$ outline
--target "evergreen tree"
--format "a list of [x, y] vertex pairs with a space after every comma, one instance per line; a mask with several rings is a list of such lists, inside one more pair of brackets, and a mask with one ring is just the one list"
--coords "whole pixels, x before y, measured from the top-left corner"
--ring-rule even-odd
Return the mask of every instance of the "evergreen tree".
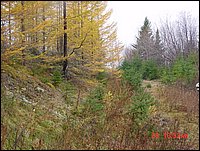
[[164, 61], [164, 52], [162, 51], [164, 51], [160, 38], [159, 31], [157, 28], [155, 39], [155, 57], [154, 58], [158, 65], [163, 65]]
[[155, 48], [151, 27], [151, 24], [147, 17], [145, 17], [144, 25], [142, 26], [140, 31], [139, 32], [139, 37], [137, 37], [137, 44], [133, 45], [133, 46], [136, 50], [141, 58], [145, 60], [148, 60], [152, 58], [155, 52], [154, 48]]

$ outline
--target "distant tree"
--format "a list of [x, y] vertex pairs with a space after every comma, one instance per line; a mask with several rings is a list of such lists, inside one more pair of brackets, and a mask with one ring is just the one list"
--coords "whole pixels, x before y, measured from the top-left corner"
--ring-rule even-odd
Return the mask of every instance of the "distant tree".
[[159, 65], [163, 65], [164, 61], [164, 53], [163, 55], [164, 50], [162, 44], [159, 33], [159, 31], [157, 28], [155, 39], [155, 53], [154, 57], [156, 58], [154, 58], [157, 64]]
[[139, 32], [139, 37], [137, 37], [137, 43], [134, 45], [132, 45], [137, 51], [140, 57], [141, 58], [145, 60], [148, 60], [152, 58], [155, 53], [154, 44], [154, 39], [151, 28], [151, 24], [147, 17], [145, 17], [144, 24], [141, 28], [141, 30]]
[[191, 17], [192, 16], [188, 14], [184, 12], [185, 13], [181, 13], [179, 17], [176, 21], [172, 22], [171, 21], [167, 19], [163, 22], [162, 23], [160, 30], [161, 39], [163, 43], [163, 45], [165, 49], [165, 54], [164, 52], [165, 58], [165, 62], [171, 63], [180, 55], [185, 58], [192, 52], [193, 52], [197, 53], [199, 49], [198, 44], [199, 43], [198, 36], [198, 30], [199, 26], [197, 22], [195, 22], [195, 19]]

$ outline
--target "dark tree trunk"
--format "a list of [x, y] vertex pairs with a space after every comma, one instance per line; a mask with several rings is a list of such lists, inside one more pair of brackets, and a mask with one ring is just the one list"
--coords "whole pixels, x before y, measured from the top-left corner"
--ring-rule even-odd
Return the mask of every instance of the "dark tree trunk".
[[[67, 55], [67, 34], [65, 30], [67, 29], [66, 13], [66, 3], [67, 2], [63, 1], [63, 10], [64, 24], [64, 57], [68, 56]], [[64, 77], [66, 77], [67, 79], [68, 69], [68, 61], [66, 58], [63, 63], [63, 73]]]
[[[44, 53], [45, 51], [45, 28], [43, 28], [43, 49], [42, 47]], [[44, 15], [45, 11], [45, 6], [43, 6], [43, 17], [42, 18], [44, 22], [45, 20], [45, 13]]]
[[9, 47], [11, 47], [11, 13], [10, 15], [11, 4], [10, 3], [12, 2], [8, 2], [9, 4], [9, 24], [8, 22], [9, 26]]

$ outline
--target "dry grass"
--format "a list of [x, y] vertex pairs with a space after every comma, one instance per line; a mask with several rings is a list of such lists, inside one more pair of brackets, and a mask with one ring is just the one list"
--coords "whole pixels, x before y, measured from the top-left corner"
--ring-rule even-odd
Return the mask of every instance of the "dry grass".
[[[70, 126], [68, 121], [68, 127], [63, 135], [63, 139], [60, 143], [61, 149], [86, 149], [93, 150], [106, 149], [110, 150], [114, 149], [119, 150], [133, 150], [156, 149], [165, 149], [169, 150], [182, 149], [186, 150], [189, 149], [194, 149], [199, 148], [195, 144], [196, 142], [186, 139], [163, 139], [163, 135], [158, 139], [152, 138], [152, 132], [159, 132], [161, 135], [164, 131], [173, 132], [178, 132], [181, 127], [179, 121], [175, 120], [167, 124], [166, 130], [162, 128], [164, 127], [159, 127], [155, 122], [149, 119], [143, 124], [139, 127], [135, 127], [135, 124], [131, 118], [127, 113], [126, 115], [127, 107], [131, 102], [131, 97], [134, 93], [131, 87], [127, 83], [123, 83], [120, 79], [114, 78], [108, 80], [106, 90], [109, 91], [110, 97], [104, 97], [105, 107], [103, 111], [105, 115], [102, 119], [98, 116], [94, 115], [90, 115], [86, 113], [86, 117], [79, 118], [76, 119], [77, 125]], [[187, 133], [187, 129], [181, 132]], [[61, 145], [64, 144], [64, 146]]]
[[186, 88], [180, 85], [170, 85], [172, 86], [163, 87], [159, 89], [159, 96], [158, 96], [161, 100], [160, 106], [159, 106], [162, 111], [173, 119], [174, 119], [179, 122], [179, 126], [177, 128], [188, 133], [190, 142], [191, 143], [190, 148], [197, 149], [199, 148], [199, 133], [198, 135], [199, 129], [199, 92], [188, 88]]
[[164, 87], [158, 91], [160, 91], [160, 97], [166, 101], [170, 106], [171, 110], [177, 110], [177, 112], [185, 112], [189, 114], [190, 115], [194, 115], [198, 116], [199, 114], [199, 92], [194, 90], [188, 89], [181, 86], [174, 85], [170, 86]]

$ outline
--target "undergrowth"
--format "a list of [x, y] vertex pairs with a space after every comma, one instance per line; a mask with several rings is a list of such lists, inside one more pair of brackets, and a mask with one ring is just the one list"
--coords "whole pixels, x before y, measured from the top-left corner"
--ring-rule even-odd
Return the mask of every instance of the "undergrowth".
[[[84, 91], [78, 88], [75, 84], [68, 81], [61, 81], [60, 75], [56, 73], [57, 71], [53, 70], [52, 73], [55, 71], [54, 78], [50, 75], [50, 80], [55, 86], [63, 95], [66, 107], [64, 109], [68, 111], [65, 113], [64, 118], [60, 118], [52, 114], [51, 106], [47, 104], [46, 109], [41, 106], [37, 106], [35, 112], [32, 105], [28, 105], [14, 98], [8, 98], [5, 94], [5, 90], [2, 86], [1, 105], [1, 130], [2, 134], [1, 149], [52, 149], [87, 149], [91, 150], [112, 149], [133, 150], [138, 149], [142, 150], [147, 149], [168, 149], [172, 150], [179, 149], [197, 149], [199, 146], [195, 146], [194, 142], [189, 135], [189, 139], [163, 139], [163, 131], [188, 133], [188, 129], [180, 125], [181, 123], [174, 120], [167, 124], [164, 128], [151, 117], [151, 107], [158, 105], [158, 100], [157, 100], [138, 85], [135, 88], [135, 83], [131, 82], [132, 77], [126, 77], [123, 79], [112, 76], [105, 75], [104, 73], [97, 76], [98, 82], [97, 86], [92, 89], [86, 96]], [[154, 132], [160, 134], [158, 138], [153, 137]], [[192, 96], [188, 94], [188, 99], [191, 99]], [[168, 99], [172, 99], [168, 96], [164, 96]], [[167, 94], [172, 93], [165, 90]], [[41, 73], [34, 73], [39, 75]]]

